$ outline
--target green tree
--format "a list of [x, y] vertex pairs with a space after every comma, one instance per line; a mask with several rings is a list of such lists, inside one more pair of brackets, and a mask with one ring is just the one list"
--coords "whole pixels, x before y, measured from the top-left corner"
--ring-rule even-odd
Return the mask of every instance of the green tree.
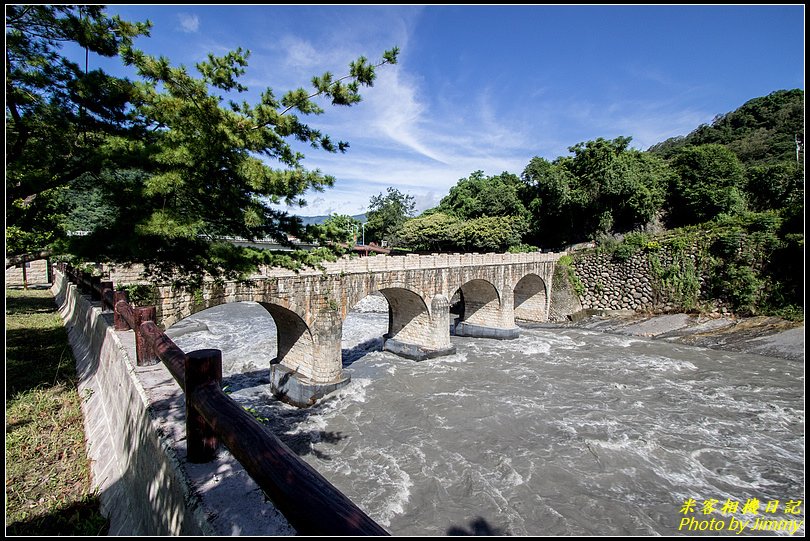
[[522, 173], [521, 179], [524, 185], [520, 193], [530, 213], [529, 236], [535, 243], [545, 246], [561, 246], [569, 242], [580, 241], [580, 222], [587, 199], [584, 193], [579, 190], [579, 184], [573, 174], [564, 166], [565, 160], [558, 159], [552, 162], [540, 157], [533, 157]]
[[[299, 116], [316, 115], [325, 112], [313, 99], [323, 97], [335, 105], [351, 105], [360, 101], [360, 87], [373, 85], [377, 66], [396, 63], [397, 48], [385, 52], [381, 61], [373, 65], [363, 56], [350, 64], [348, 75], [338, 78], [328, 72], [312, 79], [313, 90], [296, 89], [277, 97], [270, 88], [263, 91], [256, 105], [228, 98], [248, 90], [238, 79], [244, 74], [250, 52], [239, 49], [219, 57], [212, 55], [196, 65], [196, 75], [184, 66], [172, 66], [168, 59], [152, 57], [134, 48], [131, 39], [120, 39], [143, 30], [115, 19], [117, 26], [106, 33], [115, 40], [106, 51], [118, 50], [125, 63], [136, 68], [140, 80], [126, 86], [126, 93], [118, 96], [124, 116], [111, 119], [108, 130], [87, 138], [87, 147], [93, 149], [91, 159], [81, 161], [92, 164], [70, 178], [89, 175], [114, 210], [115, 221], [92, 231], [88, 237], [75, 237], [62, 249], [80, 257], [144, 263], [148, 273], [157, 278], [180, 277], [195, 283], [205, 275], [235, 277], [252, 270], [257, 263], [293, 265], [313, 258], [312, 254], [281, 255], [232, 245], [222, 237], [269, 238], [286, 244], [288, 233], [301, 233], [300, 220], [272, 208], [273, 202], [303, 203], [301, 196], [307, 189], [322, 190], [335, 182], [332, 176], [302, 167], [303, 154], [294, 150], [289, 141], [294, 139], [329, 152], [346, 152], [349, 143], [338, 141], [302, 122]], [[18, 25], [22, 42], [40, 34], [36, 21]], [[86, 109], [112, 89], [86, 89]], [[84, 140], [85, 133], [75, 125], [65, 144]], [[33, 173], [23, 170], [12, 181], [24, 186]], [[50, 136], [44, 149], [58, 149], [60, 140]], [[48, 35], [43, 39], [50, 48], [62, 37]], [[65, 17], [83, 30], [81, 17]], [[46, 72], [50, 72], [53, 58], [45, 58]], [[59, 88], [59, 81], [44, 84]], [[80, 44], [88, 40], [82, 32]], [[107, 21], [99, 7], [98, 16]]]
[[62, 44], [69, 43], [85, 48], [88, 54], [110, 57], [117, 55], [119, 47], [131, 45], [133, 37], [148, 33], [149, 23], [129, 23], [117, 17], [108, 17], [101, 6], [39, 5], [7, 5], [6, 10], [6, 226], [7, 264], [48, 254], [65, 237], [62, 225], [70, 190], [82, 178], [98, 172], [105, 166], [104, 158], [97, 152], [99, 141], [110, 135], [137, 138], [143, 135], [128, 107], [134, 88], [130, 82], [75, 63], [61, 53]]
[[672, 166], [676, 174], [674, 188], [671, 193], [670, 222], [675, 225], [686, 225], [700, 223], [710, 220], [719, 214], [736, 214], [745, 210], [745, 202], [742, 190], [744, 179], [742, 166], [736, 155], [725, 146], [718, 144], [708, 144], [695, 147], [688, 147], [680, 150], [672, 159]]
[[468, 220], [461, 223], [458, 228], [458, 243], [465, 251], [477, 251], [488, 252], [492, 251], [501, 252], [506, 251], [511, 247], [520, 245], [528, 226], [522, 217], [512, 216], [486, 216], [479, 218]]
[[456, 185], [450, 189], [449, 194], [443, 198], [437, 207], [437, 211], [455, 216], [463, 220], [467, 220], [487, 216], [519, 216], [527, 218], [528, 213], [519, 196], [520, 180], [516, 175], [504, 172], [496, 176], [485, 176], [483, 171], [479, 170], [472, 173], [469, 177], [460, 179]]
[[586, 195], [579, 200], [585, 199], [586, 227], [588, 231], [600, 234], [629, 231], [644, 225], [654, 217], [664, 200], [668, 172], [665, 164], [659, 159], [628, 148], [631, 137], [619, 137], [612, 140], [598, 139], [575, 145], [569, 149], [575, 156], [565, 163], [571, 173], [578, 179], [580, 192]]
[[415, 209], [415, 204], [413, 196], [401, 192], [396, 188], [388, 187], [387, 192], [371, 197], [367, 213], [366, 232], [367, 239], [373, 239], [377, 241], [386, 241], [393, 244], [398, 240], [398, 232], [408, 218], [413, 216]]
[[456, 217], [440, 212], [433, 212], [406, 221], [401, 229], [399, 234], [403, 244], [412, 250], [426, 252], [441, 252], [458, 248], [460, 239], [459, 229], [463, 222]]
[[538, 245], [554, 247], [595, 237], [603, 234], [622, 233], [641, 228], [655, 219], [661, 208], [672, 173], [667, 164], [660, 158], [628, 147], [631, 137], [620, 137], [613, 140], [598, 139], [578, 144], [569, 148], [573, 156], [559, 158], [551, 162], [538, 157], [533, 158], [523, 171], [521, 195], [531, 214], [528, 239]]
[[793, 206], [803, 206], [804, 188], [804, 169], [803, 164], [792, 161], [784, 161], [775, 163], [751, 166], [746, 172], [745, 188], [746, 197], [750, 206], [756, 211], [777, 210]]
[[319, 228], [319, 236], [325, 240], [329, 240], [354, 245], [356, 241], [361, 222], [351, 216], [343, 214], [333, 213], [320, 225], [315, 227]]

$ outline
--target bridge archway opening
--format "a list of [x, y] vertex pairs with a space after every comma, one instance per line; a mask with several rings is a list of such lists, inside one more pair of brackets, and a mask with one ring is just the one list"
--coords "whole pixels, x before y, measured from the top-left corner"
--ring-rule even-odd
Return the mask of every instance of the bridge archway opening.
[[492, 321], [498, 321], [501, 305], [500, 296], [494, 285], [488, 281], [480, 279], [474, 279], [461, 286], [454, 294], [450, 302], [450, 313], [457, 315], [457, 323], [464, 322], [475, 325], [486, 326]]
[[528, 274], [521, 279], [516, 285], [514, 289], [514, 312], [516, 320], [520, 320], [538, 322], [543, 322], [547, 320], [547, 311], [548, 301], [545, 281], [539, 276], [535, 274]]
[[417, 343], [421, 340], [423, 328], [428, 328], [430, 324], [430, 315], [426, 304], [423, 298], [413, 291], [403, 288], [384, 288], [379, 291], [388, 302], [389, 312], [388, 330], [387, 337], [410, 343]]
[[[358, 304], [366, 305], [361, 309], [368, 309], [368, 304], [373, 303], [374, 314], [358, 314], [356, 310], [348, 312], [343, 328], [342, 345], [342, 355], [343, 367], [348, 365], [372, 351], [382, 350], [415, 360], [423, 360], [452, 353], [456, 348], [449, 342], [448, 321], [448, 300], [444, 295], [438, 294], [430, 298], [430, 306], [422, 295], [405, 287], [389, 286], [380, 289], [355, 304], [355, 309]], [[357, 329], [358, 324], [365, 328]]]
[[269, 313], [274, 321], [277, 331], [277, 357], [271, 362], [281, 364], [300, 376], [307, 378], [313, 378], [314, 341], [308, 325], [297, 313], [282, 306], [270, 303], [260, 302], [259, 304]]
[[272, 316], [259, 303], [246, 301], [221, 304], [201, 310], [176, 322], [166, 329], [166, 335], [185, 352], [209, 348], [222, 350], [223, 359], [223, 382], [233, 391], [266, 383], [270, 370], [270, 363], [277, 357], [278, 347], [277, 326]]
[[341, 339], [341, 358], [343, 367], [348, 366], [369, 353], [377, 351], [382, 351], [384, 342], [383, 336], [389, 329], [390, 310], [388, 301], [382, 293], [375, 291], [356, 302], [353, 306], [349, 306], [343, 321]]

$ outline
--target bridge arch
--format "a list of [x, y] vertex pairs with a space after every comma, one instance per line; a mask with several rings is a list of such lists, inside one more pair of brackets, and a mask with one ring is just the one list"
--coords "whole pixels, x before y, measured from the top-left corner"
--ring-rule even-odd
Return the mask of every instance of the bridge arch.
[[481, 279], [473, 279], [460, 286], [456, 292], [459, 296], [459, 322], [465, 322], [469, 324], [485, 326], [490, 325], [492, 321], [500, 321], [501, 299], [501, 294], [491, 282]]
[[548, 289], [544, 280], [538, 275], [533, 273], [529, 273], [519, 280], [515, 286], [514, 291], [514, 311], [515, 319], [537, 322], [543, 322], [547, 320], [548, 300]]
[[[450, 343], [448, 330], [449, 316], [449, 303], [446, 297], [440, 294], [434, 295], [427, 300], [418, 292], [395, 282], [389, 282], [381, 287], [359, 288], [347, 300], [347, 309], [354, 306], [367, 296], [378, 292], [385, 298], [388, 310], [388, 321], [387, 332], [383, 336], [383, 350], [416, 360], [422, 360], [454, 352], [456, 348]], [[354, 300], [354, 304], [348, 304]]]
[[271, 363], [280, 364], [290, 369], [291, 372], [299, 374], [306, 378], [311, 379], [315, 376], [313, 363], [315, 351], [313, 336], [309, 326], [299, 314], [281, 305], [268, 302], [258, 302], [261, 306], [267, 310], [274, 320], [277, 331], [277, 356]]
[[378, 290], [387, 299], [389, 310], [389, 322], [387, 338], [410, 343], [418, 342], [421, 337], [423, 329], [430, 324], [430, 312], [424, 299], [414, 291], [398, 287], [389, 287]]

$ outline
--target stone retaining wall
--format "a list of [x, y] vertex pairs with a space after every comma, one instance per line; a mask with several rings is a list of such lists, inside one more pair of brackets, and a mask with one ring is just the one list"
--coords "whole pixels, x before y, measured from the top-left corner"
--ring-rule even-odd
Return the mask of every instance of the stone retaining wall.
[[[37, 284], [46, 284], [50, 283], [47, 267], [47, 261], [43, 259], [25, 263], [26, 280], [28, 285]], [[21, 265], [6, 269], [5, 278], [5, 282], [7, 286], [24, 286], [22, 263]]]
[[112, 313], [102, 313], [101, 308], [84, 296], [56, 270], [53, 290], [77, 363], [89, 456], [92, 462], [93, 486], [99, 490], [103, 514], [110, 519], [110, 535], [291, 535], [296, 533], [230, 453], [223, 447], [215, 460], [205, 464], [191, 464], [185, 460], [185, 407], [182, 391], [163, 364], [145, 367], [135, 366], [134, 333], [115, 331], [112, 326]]
[[[612, 254], [592, 251], [573, 253], [573, 269], [584, 290], [581, 295], [574, 294], [582, 310], [632, 311], [645, 313], [673, 311], [679, 308], [676, 302], [667, 296], [666, 290], [661, 287], [660, 280], [654, 273], [649, 254], [641, 250], [624, 261], [617, 261]], [[555, 280], [552, 298], [552, 319], [559, 320], [565, 313], [577, 304], [570, 299], [570, 291], [563, 292], [564, 287], [569, 289], [568, 280]], [[662, 248], [654, 254], [660, 263], [660, 268], [665, 269], [673, 264], [674, 258], [667, 248]], [[686, 254], [695, 266], [699, 268], [699, 262], [695, 254]], [[711, 304], [716, 305], [717, 310], [722, 310], [720, 301], [712, 300]], [[701, 287], [706, 279], [702, 275], [699, 279]], [[700, 300], [704, 302], [710, 301], [699, 294]]]

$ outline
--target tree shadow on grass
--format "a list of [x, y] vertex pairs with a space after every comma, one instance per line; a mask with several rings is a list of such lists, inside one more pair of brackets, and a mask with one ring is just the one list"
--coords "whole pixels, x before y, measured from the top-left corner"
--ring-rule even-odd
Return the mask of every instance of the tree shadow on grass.
[[65, 535], [100, 536], [107, 535], [109, 528], [109, 521], [100, 512], [100, 496], [88, 496], [82, 501], [74, 502], [67, 506], [54, 509], [49, 512], [7, 524], [6, 529], [6, 535], [17, 536], [42, 536]]
[[75, 361], [67, 342], [67, 335], [63, 326], [45, 329], [14, 329], [6, 331], [6, 370], [7, 396], [13, 396], [21, 392], [25, 392], [43, 385], [51, 386], [61, 381], [75, 381]]
[[24, 314], [47, 313], [56, 311], [53, 297], [25, 296], [6, 296], [6, 314]]

